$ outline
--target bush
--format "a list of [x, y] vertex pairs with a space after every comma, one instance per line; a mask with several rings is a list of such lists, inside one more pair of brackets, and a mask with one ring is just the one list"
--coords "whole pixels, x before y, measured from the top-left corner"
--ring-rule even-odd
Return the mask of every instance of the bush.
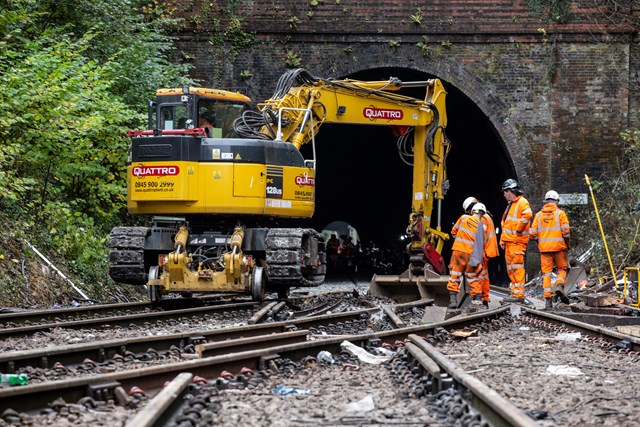
[[[629, 130], [622, 133], [621, 137], [625, 142], [624, 155], [612, 169], [596, 179], [590, 178], [607, 244], [616, 275], [621, 274], [624, 267], [636, 265], [640, 262], [640, 130]], [[595, 210], [590, 199], [590, 209], [579, 209], [567, 210], [572, 224], [572, 240], [578, 242], [580, 249], [585, 250], [593, 246], [593, 255], [592, 266], [599, 277], [611, 276], [611, 270], [602, 237]]]

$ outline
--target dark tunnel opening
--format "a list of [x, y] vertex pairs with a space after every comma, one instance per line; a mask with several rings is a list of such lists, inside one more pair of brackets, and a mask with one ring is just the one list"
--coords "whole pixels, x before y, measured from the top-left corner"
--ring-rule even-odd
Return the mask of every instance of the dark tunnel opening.
[[[373, 241], [379, 246], [401, 249], [404, 245], [399, 238], [404, 235], [411, 209], [412, 185], [412, 168], [401, 160], [396, 143], [397, 139], [387, 126], [343, 125], [326, 124], [319, 130], [316, 140], [317, 173], [316, 180], [316, 210], [312, 221], [313, 227], [319, 230], [334, 220], [344, 220], [355, 227], [363, 243]], [[506, 204], [501, 191], [502, 181], [513, 176], [513, 168], [503, 143], [487, 117], [467, 96], [444, 80], [447, 96], [447, 110], [448, 122], [446, 134], [452, 145], [446, 164], [450, 188], [442, 203], [441, 228], [447, 233], [462, 213], [462, 201], [469, 196], [475, 196], [487, 206], [498, 228]], [[405, 82], [426, 80], [437, 76], [402, 68], [387, 68], [362, 71], [346, 77], [361, 80], [386, 80], [390, 77], [396, 77]], [[492, 283], [498, 284], [508, 282], [502, 257], [489, 263]], [[403, 94], [423, 99], [425, 94], [424, 87], [402, 90]], [[446, 243], [443, 253], [444, 259], [448, 265], [452, 240]], [[432, 212], [432, 226], [436, 226], [437, 214]]]

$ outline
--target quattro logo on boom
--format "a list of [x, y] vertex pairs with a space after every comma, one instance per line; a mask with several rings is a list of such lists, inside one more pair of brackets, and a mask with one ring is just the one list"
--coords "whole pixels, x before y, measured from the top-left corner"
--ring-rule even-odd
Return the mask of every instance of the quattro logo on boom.
[[395, 120], [401, 120], [403, 117], [403, 111], [401, 110], [386, 109], [376, 108], [371, 106], [363, 109], [363, 115], [368, 118], [372, 120], [380, 119]]

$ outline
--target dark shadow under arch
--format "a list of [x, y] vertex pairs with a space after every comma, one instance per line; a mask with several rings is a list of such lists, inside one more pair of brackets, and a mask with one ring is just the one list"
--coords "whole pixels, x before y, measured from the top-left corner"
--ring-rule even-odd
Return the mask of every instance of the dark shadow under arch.
[[[317, 156], [316, 209], [312, 222], [314, 227], [321, 227], [335, 219], [343, 219], [357, 228], [363, 241], [374, 241], [395, 246], [406, 228], [411, 207], [411, 168], [402, 162], [397, 152], [396, 139], [390, 128], [375, 126], [345, 125], [325, 125], [319, 131], [316, 141]], [[447, 92], [448, 138], [453, 146], [447, 160], [447, 167], [450, 189], [443, 202], [441, 219], [442, 229], [447, 232], [462, 212], [462, 200], [471, 195], [480, 199], [493, 215], [498, 226], [506, 204], [500, 189], [503, 180], [514, 176], [513, 165], [503, 142], [488, 118], [472, 100], [448, 82], [443, 81]], [[406, 82], [426, 80], [437, 76], [405, 68], [382, 68], [362, 71], [344, 77], [362, 80], [385, 80], [392, 76]], [[491, 264], [492, 283], [500, 283], [506, 280], [500, 260]], [[424, 88], [405, 89], [401, 93], [419, 98], [424, 98]], [[447, 243], [443, 255], [449, 261], [451, 244]]]

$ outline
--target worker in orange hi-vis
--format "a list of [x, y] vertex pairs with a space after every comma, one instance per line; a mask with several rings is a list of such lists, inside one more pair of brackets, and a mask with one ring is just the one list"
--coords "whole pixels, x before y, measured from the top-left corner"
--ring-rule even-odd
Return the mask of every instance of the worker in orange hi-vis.
[[452, 253], [449, 266], [450, 277], [447, 286], [450, 293], [450, 303], [448, 308], [454, 309], [458, 307], [458, 296], [463, 275], [466, 275], [469, 285], [473, 308], [484, 308], [481, 299], [482, 290], [477, 277], [482, 268], [482, 260], [484, 249], [484, 228], [481, 221], [482, 216], [486, 210], [483, 205], [478, 203], [472, 209], [472, 214], [463, 214], [456, 223], [452, 232], [455, 238], [452, 248]]
[[510, 296], [502, 301], [509, 302], [523, 302], [525, 295], [525, 266], [524, 262], [529, 235], [530, 224], [533, 214], [529, 202], [522, 196], [523, 192], [515, 179], [507, 179], [502, 186], [503, 195], [509, 203], [503, 215], [501, 223], [502, 231], [500, 238], [500, 245], [505, 251], [505, 259], [507, 271], [510, 281]]
[[499, 256], [499, 250], [495, 227], [493, 219], [488, 210], [485, 207], [485, 211], [481, 219], [484, 227], [484, 242], [483, 265], [482, 271], [479, 274], [479, 279], [482, 291], [482, 302], [484, 306], [488, 308], [490, 301], [490, 285], [488, 260]]
[[[484, 249], [482, 269], [478, 276], [482, 291], [482, 302], [485, 307], [489, 308], [490, 298], [490, 282], [489, 275], [488, 260], [499, 256], [499, 250], [495, 227], [491, 214], [486, 210], [481, 219], [484, 227]], [[464, 212], [470, 215], [473, 207], [479, 200], [472, 196], [468, 196], [462, 204]], [[458, 222], [451, 231], [451, 235], [456, 236]]]
[[543, 295], [545, 299], [545, 309], [553, 308], [552, 276], [554, 265], [557, 270], [556, 287], [556, 292], [565, 297], [565, 291], [564, 287], [567, 274], [567, 251], [570, 246], [570, 225], [567, 215], [562, 209], [558, 208], [559, 196], [555, 190], [546, 192], [543, 209], [535, 215], [530, 231], [531, 239], [538, 241], [538, 247], [540, 254], [543, 277]]

